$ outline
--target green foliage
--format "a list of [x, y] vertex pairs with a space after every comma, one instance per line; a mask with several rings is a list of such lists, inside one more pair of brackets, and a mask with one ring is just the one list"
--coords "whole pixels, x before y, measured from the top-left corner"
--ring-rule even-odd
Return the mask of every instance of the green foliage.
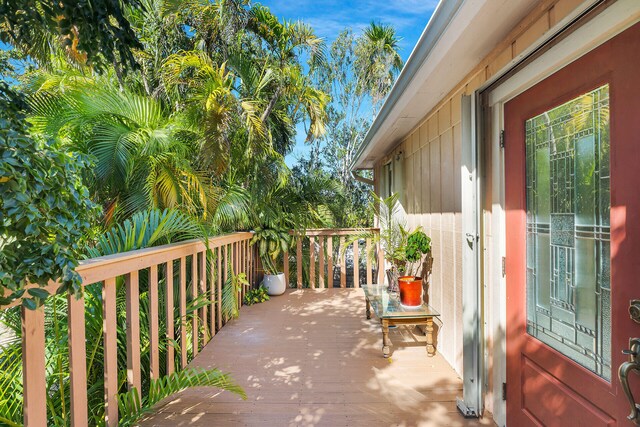
[[228, 374], [224, 374], [215, 368], [207, 370], [195, 368], [175, 372], [156, 380], [151, 380], [148, 394], [141, 401], [137, 389], [131, 390], [118, 396], [118, 403], [120, 415], [119, 426], [125, 427], [134, 425], [159, 402], [169, 396], [190, 387], [216, 387], [239, 395], [242, 399], [246, 399], [246, 395], [242, 388], [233, 381]]
[[7, 289], [9, 294], [0, 300], [0, 305], [25, 294], [22, 305], [33, 310], [48, 294], [44, 289], [31, 289], [24, 294], [24, 287], [27, 281], [44, 286], [51, 280], [62, 280], [61, 292], [71, 291], [78, 292], [80, 288], [80, 277], [74, 270], [98, 212], [82, 179], [82, 175], [90, 164], [86, 158], [69, 152], [50, 142], [27, 136], [28, 129], [24, 124], [24, 116], [20, 108], [20, 99], [9, 92], [0, 92], [0, 108], [3, 112], [0, 122], [0, 189], [3, 196], [0, 202], [0, 291]]
[[[331, 100], [327, 108], [326, 132], [320, 141], [315, 141], [311, 148], [309, 158], [299, 161], [298, 176], [316, 174], [319, 169], [324, 169], [340, 188], [340, 210], [335, 214], [337, 227], [371, 227], [375, 211], [370, 209], [370, 184], [361, 182], [353, 178], [351, 170], [360, 145], [381, 102], [387, 95], [402, 66], [402, 61], [398, 52], [398, 44], [399, 40], [393, 27], [386, 25], [373, 23], [357, 36], [349, 29], [343, 30], [331, 44], [327, 60], [318, 70], [315, 79], [318, 86], [330, 95]], [[364, 178], [372, 179], [372, 173], [363, 171]]]
[[393, 26], [372, 22], [364, 31], [363, 37], [357, 40], [355, 67], [359, 76], [359, 91], [368, 93], [372, 100], [374, 113], [378, 110], [378, 107], [392, 88], [395, 78], [402, 69], [403, 62], [398, 52], [400, 40]]
[[[205, 236], [199, 224], [180, 211], [152, 211], [138, 213], [124, 223], [113, 227], [98, 237], [96, 246], [90, 250], [92, 256], [98, 256], [174, 242], [180, 239]], [[48, 425], [57, 426], [68, 425], [70, 400], [67, 297], [63, 295], [49, 297], [44, 305], [45, 315], [46, 386], [47, 393]], [[87, 370], [89, 425], [100, 425], [104, 423], [104, 358], [102, 284], [84, 286]], [[22, 425], [22, 366], [21, 321], [19, 306], [0, 311], [0, 323], [14, 338], [0, 347], [0, 425]], [[196, 384], [219, 386], [237, 393], [238, 389], [226, 376], [214, 371], [199, 372], [175, 375], [168, 380], [152, 383], [148, 370], [142, 370], [142, 395], [146, 396], [138, 407], [143, 412], [161, 397], [162, 393]], [[196, 298], [192, 297], [191, 267], [187, 271], [186, 342], [181, 342], [180, 338], [172, 341], [160, 340], [160, 375], [165, 374], [167, 347], [172, 346], [178, 359], [182, 346], [187, 349], [188, 360], [192, 359], [192, 316], [205, 306], [210, 305], [213, 295], [203, 294]], [[140, 273], [140, 345], [142, 366], [148, 366], [150, 362], [149, 300], [148, 273], [143, 269]], [[227, 267], [231, 273], [223, 288], [221, 297], [223, 316], [232, 317], [238, 316], [238, 294], [242, 286], [247, 284], [245, 274], [234, 275], [231, 261]], [[126, 333], [126, 291], [123, 280], [120, 276], [116, 282], [117, 336], [124, 337]], [[179, 301], [179, 268], [174, 268], [174, 278], [164, 277], [161, 268], [158, 288], [160, 305], [166, 300], [167, 280], [173, 281], [173, 301]], [[125, 340], [118, 340], [117, 356], [119, 363], [124, 364], [127, 352]], [[122, 370], [118, 377], [119, 392], [127, 393], [126, 374]], [[159, 328], [164, 331], [167, 327], [166, 311], [162, 308], [159, 313]], [[177, 304], [174, 308], [173, 319], [179, 319], [181, 315]], [[130, 397], [121, 397], [122, 402], [128, 402], [128, 408], [132, 409]], [[134, 410], [127, 412], [128, 420], [135, 419]], [[206, 262], [208, 267], [218, 263]]]
[[[66, 57], [100, 69], [119, 62], [122, 68], [134, 69], [137, 65], [132, 51], [142, 47], [125, 16], [125, 12], [122, 1], [116, 0], [89, 0], [81, 2], [73, 0], [23, 0], [21, 1], [4, 1], [0, 3], [0, 41], [20, 47], [37, 60], [46, 62], [54, 47], [64, 52]], [[132, 8], [138, 8], [142, 5], [139, 0], [131, 0], [126, 3]]]
[[289, 234], [289, 228], [269, 228], [255, 227], [255, 233], [250, 242], [253, 245], [258, 245], [258, 251], [265, 273], [275, 275], [281, 272], [280, 264], [277, 260], [282, 253], [288, 252], [293, 240], [293, 236]]
[[253, 289], [248, 290], [245, 295], [244, 300], [244, 305], [252, 305], [257, 303], [261, 303], [269, 300], [270, 298], [267, 292], [266, 287], [260, 285], [260, 287]]
[[197, 238], [207, 241], [207, 234], [203, 227], [194, 219], [188, 215], [178, 210], [163, 210], [154, 209], [138, 212], [121, 224], [116, 225], [97, 238], [95, 246], [88, 248], [88, 256], [96, 257], [124, 252], [169, 243], [173, 241], [180, 241]]
[[407, 238], [406, 250], [406, 258], [408, 262], [416, 262], [420, 260], [422, 256], [428, 253], [431, 249], [431, 240], [421, 229], [417, 229], [411, 232]]
[[372, 193], [373, 202], [371, 208], [377, 210], [380, 227], [380, 234], [368, 231], [360, 233], [348, 240], [347, 245], [361, 239], [372, 239], [371, 251], [367, 254], [372, 260], [376, 259], [375, 247], [379, 244], [383, 250], [385, 259], [398, 272], [409, 275], [414, 275], [419, 269], [423, 256], [431, 251], [431, 239], [423, 232], [421, 226], [411, 231], [406, 224], [404, 213], [398, 199], [398, 195], [395, 193], [386, 198], [382, 198]]
[[189, 157], [197, 154], [193, 144], [198, 135], [177, 116], [171, 116], [161, 103], [152, 98], [139, 95], [128, 90], [119, 90], [100, 78], [82, 78], [78, 76], [61, 81], [58, 75], [39, 74], [35, 76], [31, 84], [40, 88], [29, 100], [34, 113], [31, 119], [37, 132], [55, 137], [61, 142], [93, 156], [96, 165], [90, 181], [93, 192], [106, 207], [106, 223], [128, 217], [138, 210], [153, 208], [178, 208], [204, 218], [215, 210], [215, 200], [219, 193], [218, 189], [208, 183], [206, 177], [195, 168]]

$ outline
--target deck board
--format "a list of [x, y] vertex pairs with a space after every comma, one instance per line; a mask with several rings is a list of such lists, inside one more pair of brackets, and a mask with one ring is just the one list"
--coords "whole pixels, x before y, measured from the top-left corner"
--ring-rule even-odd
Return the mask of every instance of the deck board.
[[144, 426], [365, 426], [461, 426], [495, 425], [487, 419], [483, 421], [465, 419], [457, 412], [455, 399], [462, 394], [462, 383], [456, 373], [441, 356], [427, 357], [424, 337], [416, 327], [400, 327], [391, 331], [392, 355], [388, 360], [383, 358], [380, 326], [376, 319], [366, 320], [363, 291], [359, 289], [319, 289], [315, 290], [292, 290], [265, 303], [242, 308], [239, 319], [230, 321], [211, 341], [189, 365], [196, 367], [216, 367], [231, 374], [245, 389], [248, 399], [243, 401], [233, 394], [210, 388], [193, 388], [166, 399], [140, 424]]

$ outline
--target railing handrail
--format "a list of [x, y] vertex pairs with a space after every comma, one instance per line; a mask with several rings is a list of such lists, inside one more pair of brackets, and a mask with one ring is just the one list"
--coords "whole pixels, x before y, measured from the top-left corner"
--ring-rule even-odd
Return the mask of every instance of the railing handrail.
[[[227, 314], [222, 315], [221, 296], [228, 280], [234, 272], [246, 274], [250, 285], [259, 282], [257, 250], [249, 245], [253, 232], [236, 232], [220, 236], [210, 237], [207, 245], [204, 240], [197, 239], [89, 259], [80, 262], [76, 270], [81, 276], [83, 286], [100, 283], [102, 288], [103, 314], [105, 424], [110, 427], [116, 426], [118, 421], [117, 395], [120, 389], [118, 378], [118, 345], [116, 293], [117, 278], [122, 277], [126, 294], [127, 385], [141, 391], [140, 318], [140, 271], [148, 269], [149, 324], [150, 378], [157, 378], [160, 371], [160, 341], [180, 339], [180, 355], [175, 354], [173, 346], [166, 346], [166, 373], [174, 372], [177, 358], [182, 368], [187, 366], [187, 329], [189, 320], [192, 339], [192, 355], [195, 356], [227, 321]], [[22, 344], [25, 351], [23, 355], [24, 413], [25, 425], [45, 426], [47, 421], [45, 370], [45, 316], [43, 306], [31, 311], [22, 307]], [[302, 240], [308, 238], [310, 251], [309, 288], [334, 287], [333, 279], [334, 237], [339, 250], [351, 245], [353, 253], [353, 287], [360, 287], [359, 258], [361, 240], [352, 241], [348, 237], [365, 232], [378, 233], [378, 228], [352, 228], [348, 229], [307, 229], [296, 242], [297, 276], [297, 288], [302, 287]], [[71, 409], [70, 414], [72, 427], [87, 426], [87, 389], [85, 333], [85, 301], [82, 293], [77, 300], [73, 295], [67, 295], [68, 311]], [[194, 298], [207, 293], [216, 294], [217, 298], [189, 315], [186, 309], [187, 296]], [[378, 256], [378, 282], [382, 279], [383, 260], [381, 246], [370, 236], [366, 236], [363, 249], [376, 249]], [[165, 287], [166, 331], [159, 330], [160, 306], [159, 285], [163, 282]], [[346, 288], [347, 265], [343, 250], [339, 252], [340, 275], [339, 287]], [[366, 260], [366, 283], [373, 283], [373, 265], [370, 258]], [[239, 307], [247, 289], [243, 285], [234, 298]], [[51, 281], [44, 289], [54, 294], [60, 284]], [[284, 253], [284, 270], [289, 279], [289, 253]], [[18, 299], [0, 310], [20, 304], [22, 300]], [[207, 249], [214, 250], [214, 257], [207, 258]], [[189, 257], [190, 275], [186, 269]], [[179, 309], [179, 314], [174, 316], [174, 309]], [[173, 299], [176, 291], [179, 300]]]
[[[76, 269], [82, 279], [83, 285], [99, 282], [108, 278], [125, 274], [135, 269], [139, 270], [148, 268], [152, 265], [167, 262], [185, 256], [191, 255], [195, 252], [201, 252], [207, 249], [202, 239], [193, 239], [180, 242], [154, 247], [130, 251], [118, 254], [103, 256], [81, 261]], [[209, 238], [209, 249], [244, 240], [253, 236], [252, 232], [236, 232]]]
[[[191, 255], [195, 252], [201, 252], [207, 249], [202, 239], [192, 239], [184, 241], [109, 255], [92, 258], [80, 261], [75, 270], [80, 275], [83, 286], [104, 281], [113, 277], [123, 275], [135, 270], [141, 270], [159, 264], [165, 263], [186, 256]], [[209, 248], [213, 249], [225, 245], [245, 240], [253, 236], [253, 232], [236, 232], [217, 236], [209, 237]], [[51, 294], [55, 294], [61, 283], [55, 281], [51, 281], [43, 288]], [[0, 310], [4, 310], [20, 304], [23, 298], [19, 298], [6, 305], [0, 305]], [[26, 289], [42, 287], [36, 284], [27, 284]]]
[[[323, 228], [312, 228], [304, 230], [304, 237], [315, 236], [332, 236], [355, 235], [359, 233], [368, 232], [379, 233], [380, 229], [372, 227], [366, 228], [341, 228], [337, 229]], [[290, 233], [294, 235], [297, 234], [296, 230], [291, 230]]]

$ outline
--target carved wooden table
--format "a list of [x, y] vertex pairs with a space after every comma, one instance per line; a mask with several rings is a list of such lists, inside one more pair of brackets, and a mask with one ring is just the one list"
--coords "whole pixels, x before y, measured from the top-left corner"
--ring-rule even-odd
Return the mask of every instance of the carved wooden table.
[[429, 305], [425, 303], [417, 307], [407, 307], [402, 305], [397, 294], [387, 292], [387, 285], [373, 285], [366, 285], [362, 287], [365, 293], [366, 313], [367, 319], [371, 319], [371, 308], [373, 308], [375, 315], [380, 321], [382, 327], [383, 341], [383, 353], [384, 357], [389, 357], [391, 343], [388, 336], [389, 326], [396, 325], [422, 325], [426, 326], [426, 348], [428, 356], [435, 355], [433, 319], [441, 315]]

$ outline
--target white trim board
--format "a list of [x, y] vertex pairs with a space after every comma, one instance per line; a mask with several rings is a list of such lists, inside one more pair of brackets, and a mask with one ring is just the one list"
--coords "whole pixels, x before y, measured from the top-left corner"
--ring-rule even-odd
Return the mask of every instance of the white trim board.
[[545, 52], [507, 80], [490, 90], [489, 99], [489, 106], [493, 106], [499, 103], [504, 103], [533, 86], [544, 79], [625, 30], [640, 20], [640, 0], [618, 0], [589, 21], [579, 27], [572, 33]]

